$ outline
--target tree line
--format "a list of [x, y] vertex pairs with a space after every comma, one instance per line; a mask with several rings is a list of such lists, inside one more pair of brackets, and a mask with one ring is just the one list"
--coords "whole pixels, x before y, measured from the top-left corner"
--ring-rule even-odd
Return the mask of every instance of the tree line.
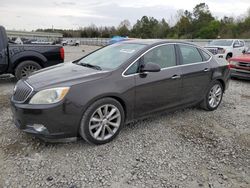
[[56, 29], [39, 29], [36, 31], [51, 32], [58, 32], [63, 34], [63, 37], [76, 37], [99, 38], [109, 38], [116, 35], [122, 36], [126, 36], [134, 38], [161, 38], [184, 39], [189, 39], [198, 38], [202, 39], [225, 38], [250, 38], [250, 9], [248, 9], [246, 16], [241, 18], [237, 18], [224, 16], [221, 20], [214, 17], [209, 9], [208, 5], [204, 3], [200, 3], [194, 7], [192, 12], [185, 10], [186, 11], [181, 10], [177, 11], [176, 18], [176, 24], [172, 26], [164, 19], [158, 20], [153, 17], [144, 16], [140, 19], [132, 26], [128, 19], [121, 22], [118, 27], [106, 27], [98, 27], [93, 24], [87, 27], [80, 28], [76, 30]]

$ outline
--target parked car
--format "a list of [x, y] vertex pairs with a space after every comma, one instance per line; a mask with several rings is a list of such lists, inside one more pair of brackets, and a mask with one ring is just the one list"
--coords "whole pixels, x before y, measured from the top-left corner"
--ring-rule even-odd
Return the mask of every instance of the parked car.
[[229, 61], [231, 69], [231, 77], [234, 77], [244, 79], [249, 79], [250, 81], [250, 49], [249, 49], [243, 54], [245, 55], [237, 56], [232, 58], [231, 57]]
[[80, 41], [78, 40], [64, 40], [64, 42], [63, 40], [61, 44], [64, 46], [68, 45], [73, 46], [79, 46], [80, 45]]
[[9, 42], [4, 27], [0, 26], [0, 74], [9, 73], [15, 75], [17, 79], [21, 79], [23, 77], [30, 75], [31, 73], [40, 69], [61, 63], [64, 61], [64, 50], [62, 46], [48, 45], [22, 45]]
[[157, 40], [131, 40], [110, 45], [100, 49], [72, 63], [68, 63], [41, 70], [27, 78], [21, 80], [16, 84], [11, 101], [12, 110], [14, 115], [14, 121], [17, 127], [25, 132], [33, 134], [44, 139], [74, 138], [79, 135], [87, 141], [94, 144], [104, 144], [115, 138], [125, 123], [148, 116], [156, 112], [165, 111], [170, 111], [190, 106], [199, 105], [206, 110], [211, 111], [217, 109], [222, 99], [224, 91], [228, 88], [229, 70], [228, 61], [217, 60], [208, 51], [198, 46], [188, 43]]
[[246, 49], [245, 43], [243, 40], [233, 39], [221, 39], [219, 40], [214, 40], [209, 43], [205, 48], [206, 49], [209, 51], [214, 55], [219, 58], [223, 58], [227, 60], [232, 57], [234, 56], [241, 55]]
[[108, 44], [113, 44], [119, 42], [126, 41], [130, 39], [127, 37], [117, 36], [113, 36], [108, 42]]

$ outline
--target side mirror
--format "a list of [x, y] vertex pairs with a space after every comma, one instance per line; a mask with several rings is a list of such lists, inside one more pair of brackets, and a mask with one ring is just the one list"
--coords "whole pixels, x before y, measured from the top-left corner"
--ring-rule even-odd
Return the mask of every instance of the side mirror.
[[246, 52], [245, 48], [242, 52], [244, 55]]
[[141, 66], [140, 71], [141, 73], [146, 72], [160, 72], [161, 68], [158, 64], [152, 63], [150, 62], [146, 64]]

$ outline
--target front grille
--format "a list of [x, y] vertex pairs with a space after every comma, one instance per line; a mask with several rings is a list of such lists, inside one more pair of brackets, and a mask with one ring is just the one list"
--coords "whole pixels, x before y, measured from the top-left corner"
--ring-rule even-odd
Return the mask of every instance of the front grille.
[[248, 68], [250, 68], [250, 63], [240, 62], [238, 62], [238, 66]]
[[16, 85], [16, 86], [14, 90], [13, 96], [13, 100], [19, 102], [24, 102], [26, 99], [27, 101], [27, 99], [32, 92], [33, 90], [25, 81], [19, 80]]
[[205, 48], [214, 55], [216, 55], [218, 53], [218, 49], [216, 48]]

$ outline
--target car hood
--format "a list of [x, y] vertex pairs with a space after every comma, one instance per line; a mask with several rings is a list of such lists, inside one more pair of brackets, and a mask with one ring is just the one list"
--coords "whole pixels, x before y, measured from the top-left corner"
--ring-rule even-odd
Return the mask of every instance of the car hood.
[[73, 63], [65, 63], [61, 64], [43, 69], [36, 72], [24, 80], [27, 82], [35, 89], [38, 88], [48, 88], [52, 86], [69, 86], [80, 83], [103, 78], [112, 73], [109, 71], [96, 70], [91, 68], [84, 67]]
[[250, 63], [250, 54], [242, 54], [244, 55], [236, 56], [229, 59], [232, 61], [236, 61]]

